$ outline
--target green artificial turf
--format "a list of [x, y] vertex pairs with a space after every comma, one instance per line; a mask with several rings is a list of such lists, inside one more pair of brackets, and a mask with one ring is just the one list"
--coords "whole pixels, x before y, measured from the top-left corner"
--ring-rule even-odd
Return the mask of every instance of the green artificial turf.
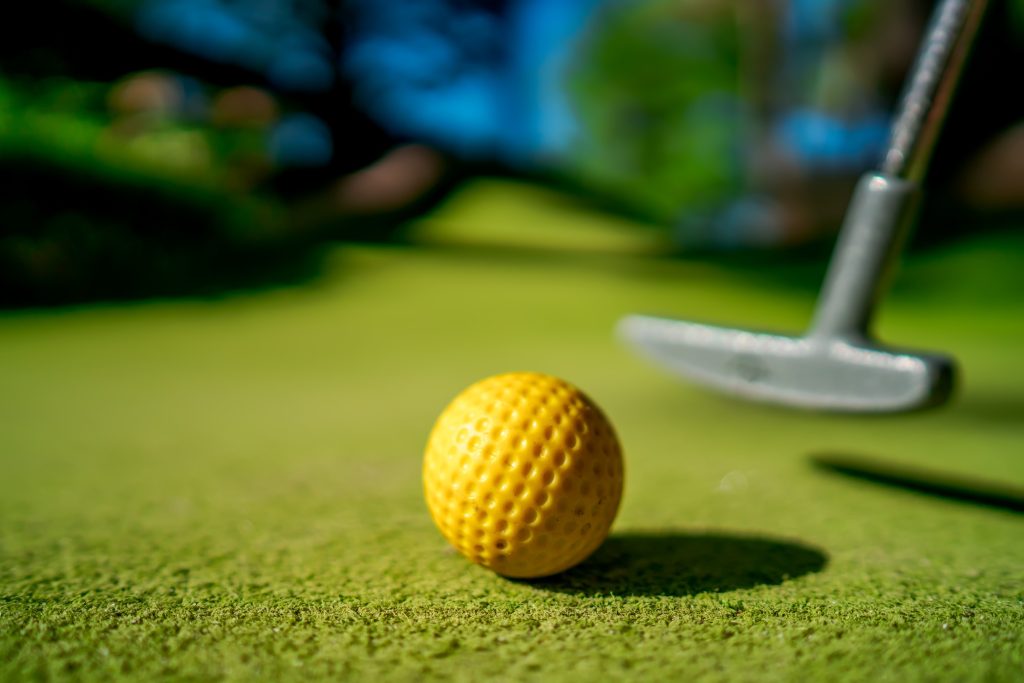
[[[837, 451], [1009, 484], [1024, 485], [1024, 322], [1019, 303], [1024, 239], [1012, 234], [980, 236], [918, 255], [906, 266], [879, 324], [885, 339], [955, 352], [966, 376], [961, 394], [948, 409], [919, 415], [866, 418], [804, 414], [728, 400], [687, 386], [634, 358], [610, 333], [619, 315], [638, 310], [779, 329], [800, 330], [810, 314], [814, 292], [780, 264], [749, 272], [631, 252], [485, 248], [452, 242], [465, 226], [546, 222], [554, 236], [605, 220], [520, 186], [480, 184], [412, 231], [420, 246], [341, 246], [329, 253], [323, 274], [305, 285], [202, 299], [7, 313], [0, 317], [0, 680], [314, 680], [328, 678], [406, 680], [1020, 680], [1024, 665], [1024, 517], [1014, 512], [843, 477], [811, 466], [810, 455]], [[567, 377], [591, 394], [615, 422], [625, 446], [628, 482], [613, 536], [590, 562], [563, 576], [534, 583], [508, 581], [470, 564], [448, 548], [426, 513], [420, 490], [420, 453], [433, 419], [456, 392], [479, 377], [511, 369], [534, 369]], [[478, 198], [506, 194], [499, 216]]]

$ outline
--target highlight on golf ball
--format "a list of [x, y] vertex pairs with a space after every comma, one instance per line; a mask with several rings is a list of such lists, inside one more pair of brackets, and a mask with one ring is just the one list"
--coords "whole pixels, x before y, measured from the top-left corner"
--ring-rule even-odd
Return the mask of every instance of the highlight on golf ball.
[[551, 575], [575, 566], [596, 550], [606, 537], [617, 512], [623, 488], [623, 462], [621, 446], [610, 422], [596, 405], [576, 387], [560, 379], [539, 373], [522, 372], [498, 375], [481, 381], [461, 392], [438, 418], [427, 443], [423, 470], [425, 495], [429, 511], [444, 537], [467, 558], [508, 577], [533, 578]]

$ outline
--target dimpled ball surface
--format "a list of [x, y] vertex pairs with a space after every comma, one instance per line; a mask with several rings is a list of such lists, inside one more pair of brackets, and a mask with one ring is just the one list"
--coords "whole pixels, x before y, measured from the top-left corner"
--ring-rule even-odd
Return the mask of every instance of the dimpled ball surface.
[[444, 536], [466, 557], [503, 575], [520, 578], [542, 577], [564, 571], [588, 557], [603, 542], [617, 513], [623, 486], [623, 463], [620, 445], [611, 425], [599, 408], [576, 387], [558, 378], [536, 373], [511, 373], [488, 378], [465, 389], [441, 414], [430, 436], [424, 460], [424, 489], [430, 513]]

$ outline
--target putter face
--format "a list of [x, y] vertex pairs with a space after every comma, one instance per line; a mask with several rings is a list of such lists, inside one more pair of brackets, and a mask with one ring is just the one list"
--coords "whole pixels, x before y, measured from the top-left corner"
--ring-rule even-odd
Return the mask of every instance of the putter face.
[[619, 324], [620, 333], [648, 357], [678, 374], [715, 389], [747, 398], [784, 404], [805, 409], [856, 412], [896, 412], [920, 409], [945, 402], [952, 388], [952, 363], [944, 357], [877, 350], [848, 341], [833, 339], [797, 338], [767, 333], [751, 332], [647, 316], [629, 316]]

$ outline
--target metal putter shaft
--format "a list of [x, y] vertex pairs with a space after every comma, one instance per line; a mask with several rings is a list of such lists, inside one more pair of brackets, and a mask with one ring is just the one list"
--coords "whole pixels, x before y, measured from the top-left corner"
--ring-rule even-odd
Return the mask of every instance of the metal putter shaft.
[[627, 316], [620, 322], [619, 331], [645, 355], [676, 372], [711, 387], [750, 398], [810, 409], [878, 413], [919, 409], [944, 403], [952, 391], [955, 363], [948, 356], [887, 348], [874, 340], [870, 331], [871, 316], [883, 293], [889, 271], [912, 224], [930, 155], [987, 2], [983, 0], [944, 0], [936, 8], [901, 101], [880, 172], [870, 172], [861, 179], [851, 200], [809, 332], [799, 338], [640, 315]]

